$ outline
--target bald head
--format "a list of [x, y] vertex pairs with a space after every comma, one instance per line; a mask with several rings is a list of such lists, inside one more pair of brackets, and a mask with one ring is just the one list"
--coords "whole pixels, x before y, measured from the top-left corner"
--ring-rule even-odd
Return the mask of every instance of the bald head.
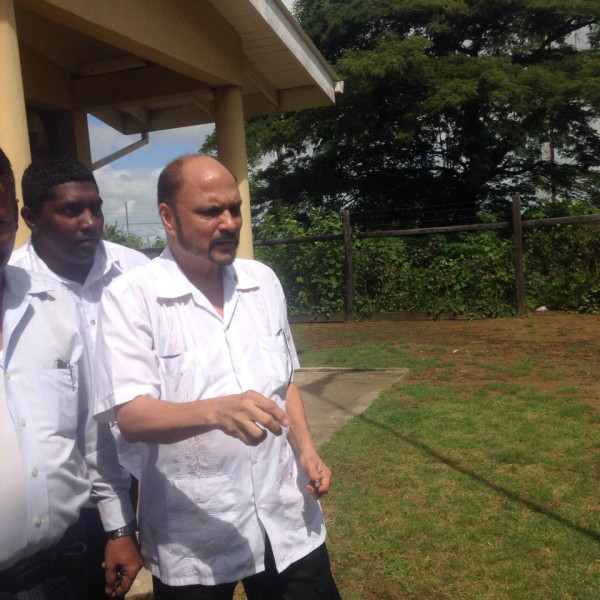
[[231, 171], [216, 159], [207, 155], [193, 154], [179, 157], [167, 165], [161, 173], [158, 180], [157, 193], [158, 204], [164, 203], [173, 208], [178, 194], [184, 182], [192, 177], [199, 182], [204, 180], [207, 184], [219, 176], [230, 177], [237, 185], [237, 180]]
[[233, 263], [239, 241], [239, 234], [242, 223], [241, 210], [242, 201], [235, 178], [230, 171], [217, 160], [206, 155], [192, 155], [178, 159], [166, 167], [159, 177], [159, 214], [164, 225], [168, 244], [175, 259], [189, 277], [214, 267], [220, 267]]

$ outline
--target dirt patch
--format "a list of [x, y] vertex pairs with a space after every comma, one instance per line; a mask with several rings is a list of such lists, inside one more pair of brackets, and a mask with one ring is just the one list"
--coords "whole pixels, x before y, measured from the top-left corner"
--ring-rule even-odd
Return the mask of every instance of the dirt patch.
[[369, 341], [397, 345], [417, 359], [439, 359], [418, 372], [409, 374], [406, 380], [427, 380], [433, 382], [464, 385], [465, 380], [475, 384], [494, 381], [517, 381], [545, 392], [575, 394], [581, 399], [600, 408], [600, 316], [546, 313], [523, 318], [465, 321], [403, 322], [370, 322], [350, 324], [297, 324], [292, 327], [297, 347], [318, 350], [357, 346]]

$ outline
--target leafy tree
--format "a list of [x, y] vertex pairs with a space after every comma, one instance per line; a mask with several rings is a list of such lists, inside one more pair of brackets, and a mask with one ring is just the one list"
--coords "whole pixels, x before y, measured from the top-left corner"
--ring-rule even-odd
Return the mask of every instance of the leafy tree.
[[131, 233], [126, 233], [116, 221], [114, 224], [109, 225], [105, 225], [103, 232], [103, 238], [107, 240], [115, 242], [133, 249], [154, 248], [160, 248], [165, 246], [165, 240], [161, 237], [157, 235], [153, 242], [145, 241], [141, 236]]
[[[503, 211], [511, 192], [519, 191], [526, 202], [538, 202], [541, 194], [557, 199], [574, 197], [580, 202], [596, 202], [600, 194], [600, 182], [594, 169], [600, 165], [600, 140], [598, 130], [600, 114], [600, 0], [297, 0], [295, 7], [298, 20], [347, 85], [335, 106], [253, 119], [247, 125], [254, 203], [259, 211], [285, 204], [301, 210], [312, 204], [334, 210], [347, 205], [355, 210], [392, 209], [422, 225], [433, 222], [440, 206], [445, 220], [472, 221], [480, 209]], [[543, 160], [541, 149], [549, 146], [557, 161]], [[264, 159], [268, 154], [274, 158], [265, 168]]]

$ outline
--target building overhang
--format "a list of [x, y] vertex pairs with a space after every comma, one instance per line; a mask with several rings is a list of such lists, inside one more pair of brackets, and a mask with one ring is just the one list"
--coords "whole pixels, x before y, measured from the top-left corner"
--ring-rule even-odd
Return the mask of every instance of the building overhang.
[[280, 0], [48, 0], [14, 0], [26, 104], [31, 108], [89, 112], [126, 135], [214, 122], [213, 88], [232, 85], [241, 88], [245, 117], [333, 104], [340, 85], [339, 79]]

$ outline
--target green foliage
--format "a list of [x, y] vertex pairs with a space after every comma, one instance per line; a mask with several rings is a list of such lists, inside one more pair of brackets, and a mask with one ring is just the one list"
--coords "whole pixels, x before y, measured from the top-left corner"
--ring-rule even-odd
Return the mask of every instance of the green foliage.
[[[382, 312], [424, 312], [434, 315], [445, 313], [479, 316], [510, 316], [516, 312], [514, 253], [513, 238], [508, 232], [486, 232], [376, 239], [353, 239], [355, 309], [358, 314], [367, 315]], [[600, 311], [600, 228], [594, 224], [526, 230], [524, 236], [524, 265], [527, 305], [530, 310], [544, 304], [552, 310]], [[281, 279], [288, 301], [290, 314], [329, 314], [344, 311], [344, 252], [342, 242], [335, 241], [256, 247], [256, 258], [271, 266]], [[255, 236], [258, 240], [342, 233], [342, 219], [338, 213], [322, 214], [313, 209], [306, 224], [294, 219], [289, 209], [283, 208], [275, 215], [267, 215], [258, 227]]]
[[152, 248], [161, 248], [165, 246], [165, 239], [157, 235], [152, 242], [148, 239], [144, 240], [141, 236], [131, 233], [126, 233], [121, 226], [116, 222], [110, 225], [105, 225], [103, 232], [103, 238], [110, 241], [135, 249]]
[[528, 308], [533, 308], [543, 303], [551, 309], [576, 310], [583, 312], [600, 312], [600, 230], [597, 225], [572, 225], [526, 231], [524, 238], [526, 252], [524, 268]]
[[[593, 169], [600, 164], [600, 139], [595, 124], [600, 116], [600, 64], [599, 35], [600, 3], [596, 0], [351, 0], [297, 0], [295, 7], [300, 23], [346, 84], [345, 93], [337, 97], [336, 106], [254, 119], [248, 123], [248, 149], [252, 164], [253, 200], [263, 209], [288, 204], [298, 212], [311, 205], [337, 210], [342, 206], [417, 210], [420, 224], [426, 224], [432, 204], [445, 204], [449, 221], [472, 221], [480, 208], [502, 208], [506, 195], [519, 190], [524, 201], [536, 205], [540, 188], [556, 198], [575, 193], [585, 198], [600, 196], [600, 181]], [[558, 158], [556, 162], [541, 160], [541, 147], [550, 141]], [[260, 158], [275, 157], [265, 168]]]
[[[329, 314], [343, 311], [343, 280], [340, 276], [343, 268], [344, 252], [342, 242], [315, 242], [310, 243], [257, 247], [255, 252], [256, 258], [270, 265], [277, 273], [285, 290], [291, 314]], [[308, 236], [341, 233], [343, 229], [341, 215], [334, 213], [321, 216], [314, 208], [309, 215], [309, 223], [303, 224], [293, 218], [290, 210], [284, 208], [275, 215], [266, 215], [255, 233], [255, 239], [270, 239]]]
[[493, 232], [483, 232], [478, 234], [461, 234], [450, 236], [431, 236], [420, 238], [398, 238], [357, 240], [355, 257], [355, 287], [361, 291], [357, 294], [356, 303], [357, 311], [362, 314], [393, 311], [424, 312], [435, 315], [443, 313], [494, 316], [513, 314], [514, 296], [511, 287], [514, 281], [514, 268], [512, 264], [512, 244], [510, 240]]

